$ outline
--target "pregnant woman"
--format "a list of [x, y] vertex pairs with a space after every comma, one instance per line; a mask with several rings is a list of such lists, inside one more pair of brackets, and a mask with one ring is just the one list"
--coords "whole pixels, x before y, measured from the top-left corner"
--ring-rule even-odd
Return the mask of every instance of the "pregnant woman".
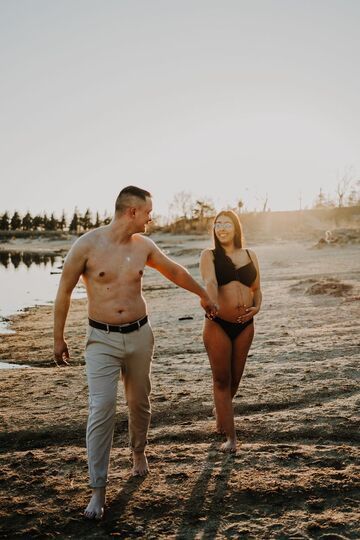
[[233, 399], [237, 391], [244, 369], [247, 357], [254, 335], [254, 326], [253, 317], [259, 312], [262, 298], [258, 260], [254, 252], [243, 247], [243, 238], [240, 220], [233, 211], [221, 211], [214, 219], [213, 229], [214, 249], [205, 249], [201, 254], [200, 269], [208, 294], [213, 302], [219, 306], [218, 316], [214, 317], [206, 316], [203, 334], [204, 343], [212, 369], [214, 397], [217, 431], [226, 435], [226, 441], [221, 447], [224, 452], [236, 452], [236, 434], [234, 422]]

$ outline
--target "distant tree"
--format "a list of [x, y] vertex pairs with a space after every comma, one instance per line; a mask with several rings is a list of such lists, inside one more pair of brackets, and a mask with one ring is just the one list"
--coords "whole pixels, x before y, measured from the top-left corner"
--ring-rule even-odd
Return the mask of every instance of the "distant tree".
[[266, 196], [263, 202], [262, 212], [266, 212], [267, 211], [267, 207], [269, 198], [268, 193], [266, 193]]
[[204, 218], [211, 217], [215, 212], [215, 210], [212, 201], [201, 200], [197, 200], [192, 210], [192, 217], [197, 220], [201, 223], [206, 219]]
[[69, 231], [73, 233], [77, 233], [78, 232], [79, 224], [79, 217], [77, 211], [77, 209], [75, 209], [72, 219], [69, 226]]
[[84, 215], [80, 219], [80, 223], [84, 230], [89, 230], [91, 227], [92, 229], [92, 218], [91, 214], [90, 209], [87, 209]]
[[58, 228], [59, 223], [54, 214], [55, 213], [51, 213], [51, 214], [48, 225], [48, 230], [53, 231], [57, 230]]
[[62, 231], [64, 231], [66, 228], [67, 224], [66, 219], [66, 215], [64, 211], [63, 210], [61, 218], [58, 224], [58, 228]]
[[[348, 196], [347, 201], [347, 205], [350, 206], [355, 206], [360, 205], [360, 191], [354, 187], [353, 187], [351, 191]], [[360, 187], [360, 181], [357, 181], [356, 185]]]
[[346, 194], [350, 188], [355, 179], [354, 176], [354, 170], [352, 166], [345, 169], [342, 173], [338, 173], [337, 178], [337, 185], [336, 190], [338, 207], [342, 207], [344, 203], [344, 199]]
[[170, 205], [170, 210], [174, 217], [184, 219], [190, 219], [192, 212], [194, 204], [191, 193], [184, 191], [182, 191], [174, 195], [173, 201]]
[[[260, 212], [266, 212], [268, 208], [269, 195], [266, 192], [265, 196], [261, 195], [259, 197], [259, 195], [255, 197], [257, 202], [260, 206]], [[256, 210], [254, 211], [257, 211], [257, 207]]]
[[242, 199], [239, 199], [236, 206], [237, 208], [238, 213], [240, 214], [242, 210], [244, 207], [244, 203]]
[[49, 222], [50, 221], [46, 213], [44, 213], [43, 218], [43, 227], [45, 231], [51, 230], [48, 228], [50, 227]]
[[16, 211], [15, 211], [11, 219], [10, 224], [10, 229], [13, 230], [17, 230], [21, 229], [21, 227], [22, 221], [18, 212]]
[[33, 230], [38, 230], [42, 228], [44, 224], [44, 220], [43, 216], [39, 215], [35, 215], [33, 218], [32, 222], [32, 226]]
[[326, 196], [323, 191], [320, 187], [319, 193], [314, 202], [313, 207], [313, 208], [317, 209], [324, 208], [330, 208], [335, 206], [335, 202], [331, 199], [329, 195]]
[[23, 218], [22, 221], [22, 229], [26, 231], [31, 230], [32, 228], [33, 223], [33, 219], [30, 213], [28, 211]]
[[95, 222], [94, 227], [97, 228], [101, 226], [101, 222], [99, 214], [99, 212], [96, 212], [96, 218]]
[[7, 211], [1, 216], [0, 221], [0, 230], [7, 231], [10, 229], [10, 221], [9, 216]]

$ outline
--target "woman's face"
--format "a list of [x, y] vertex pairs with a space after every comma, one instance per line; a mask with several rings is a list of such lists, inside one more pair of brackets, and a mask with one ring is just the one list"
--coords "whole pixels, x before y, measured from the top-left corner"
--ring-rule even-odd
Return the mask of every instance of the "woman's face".
[[233, 222], [229, 217], [224, 215], [220, 215], [214, 224], [214, 228], [217, 239], [219, 240], [221, 244], [227, 245], [232, 243], [234, 239], [235, 233], [235, 228]]

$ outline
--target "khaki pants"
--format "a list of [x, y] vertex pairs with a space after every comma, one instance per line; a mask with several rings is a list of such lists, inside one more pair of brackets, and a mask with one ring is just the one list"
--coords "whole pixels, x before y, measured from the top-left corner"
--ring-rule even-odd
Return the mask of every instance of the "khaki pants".
[[116, 332], [107, 332], [89, 326], [85, 351], [86, 369], [89, 392], [89, 413], [86, 438], [87, 446], [90, 483], [90, 487], [104, 487], [106, 483], [115, 422], [116, 405], [118, 381], [121, 371], [129, 413], [129, 429], [130, 447], [136, 451], [143, 451], [147, 442], [147, 435], [151, 413], [149, 396], [151, 391], [150, 372], [154, 343], [153, 333], [150, 325], [147, 323], [139, 329], [127, 334], [123, 334]]

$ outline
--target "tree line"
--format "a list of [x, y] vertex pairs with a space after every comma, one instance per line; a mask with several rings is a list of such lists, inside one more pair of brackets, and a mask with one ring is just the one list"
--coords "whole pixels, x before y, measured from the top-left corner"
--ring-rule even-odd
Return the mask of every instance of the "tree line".
[[[5, 231], [62, 231], [78, 234], [99, 226], [109, 224], [112, 218], [106, 214], [101, 218], [98, 211], [93, 219], [93, 216], [89, 208], [82, 215], [76, 207], [72, 217], [69, 222], [64, 211], [59, 220], [53, 212], [49, 216], [45, 213], [33, 216], [28, 211], [23, 217], [16, 211], [11, 215], [7, 211], [0, 215], [0, 230]], [[209, 218], [214, 217], [216, 212], [212, 199], [204, 198], [200, 200], [194, 200], [192, 194], [184, 190], [175, 195], [169, 209], [170, 213], [168, 220], [165, 224], [165, 228], [184, 227], [194, 226], [200, 230], [204, 228]], [[338, 179], [335, 196], [326, 195], [321, 188], [311, 208], [329, 208], [360, 205], [360, 180], [355, 179], [352, 167], [348, 168]], [[234, 205], [227, 207], [238, 213], [247, 212], [243, 199], [238, 199]], [[260, 203], [261, 212], [270, 211], [268, 193]], [[160, 216], [153, 216], [153, 227], [159, 225], [162, 220]]]
[[82, 215], [76, 208], [69, 222], [64, 211], [59, 219], [52, 212], [49, 216], [46, 213], [33, 215], [28, 211], [23, 217], [16, 210], [11, 216], [7, 210], [0, 217], [0, 230], [5, 231], [61, 231], [75, 233], [83, 232], [110, 223], [111, 217], [106, 215], [101, 218], [97, 211], [94, 219], [89, 208]]

